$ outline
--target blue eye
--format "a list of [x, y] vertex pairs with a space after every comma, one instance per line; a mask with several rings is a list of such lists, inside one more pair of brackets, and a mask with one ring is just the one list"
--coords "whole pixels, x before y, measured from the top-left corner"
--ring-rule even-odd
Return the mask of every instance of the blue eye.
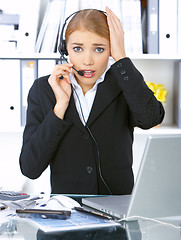
[[97, 49], [96, 47], [96, 52], [101, 53], [105, 50], [104, 49], [100, 47], [98, 47]]
[[73, 48], [75, 52], [79, 52], [82, 51], [81, 47], [75, 47]]

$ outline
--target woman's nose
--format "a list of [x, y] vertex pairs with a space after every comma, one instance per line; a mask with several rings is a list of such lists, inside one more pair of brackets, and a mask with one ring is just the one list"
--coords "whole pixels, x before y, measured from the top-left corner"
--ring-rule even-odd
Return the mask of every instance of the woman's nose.
[[83, 62], [84, 64], [84, 65], [88, 66], [93, 65], [94, 61], [93, 62], [93, 58], [91, 54], [92, 53], [85, 53]]

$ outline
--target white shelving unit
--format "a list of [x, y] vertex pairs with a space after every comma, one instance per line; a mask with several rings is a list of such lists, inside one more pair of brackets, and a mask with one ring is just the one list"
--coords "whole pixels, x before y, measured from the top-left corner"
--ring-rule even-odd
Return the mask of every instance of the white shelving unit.
[[[59, 59], [60, 55], [59, 53], [53, 53], [49, 54], [43, 53], [31, 53], [27, 52], [29, 53], [24, 53], [2, 54], [0, 55], [0, 59]], [[129, 57], [134, 60], [168, 60], [177, 61], [181, 61], [181, 56], [175, 55], [170, 55], [164, 54], [166, 55], [160, 54], [132, 54], [134, 55], [130, 55]]]
[[[177, 133], [181, 133], [180, 129], [176, 127], [176, 107], [175, 103], [177, 102], [176, 96], [174, 90], [177, 83], [177, 77], [175, 71], [177, 63], [181, 61], [181, 57], [174, 55], [175, 56], [170, 56], [155, 54], [144, 54], [140, 55], [136, 55], [128, 56], [131, 58], [135, 65], [144, 76], [145, 81], [150, 81], [156, 83], [164, 84], [168, 92], [167, 99], [167, 103], [164, 105], [166, 113], [163, 123], [159, 127], [149, 130], [141, 130], [136, 129], [135, 132], [137, 134], [153, 134], [157, 133], [159, 134], [166, 133], [164, 134]], [[18, 54], [0, 55], [0, 59], [7, 60], [17, 59], [34, 60], [42, 59], [46, 60], [54, 60], [54, 59], [58, 60], [61, 56], [57, 53], [52, 54], [28, 53], [20, 54], [16, 53]], [[21, 131], [24, 129], [21, 127], [14, 129], [11, 128], [11, 131]]]

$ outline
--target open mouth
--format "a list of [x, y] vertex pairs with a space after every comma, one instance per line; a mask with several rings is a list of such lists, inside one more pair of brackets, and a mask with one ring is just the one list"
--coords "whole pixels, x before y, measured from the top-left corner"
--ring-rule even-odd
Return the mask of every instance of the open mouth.
[[93, 77], [95, 75], [95, 71], [89, 70], [82, 70], [82, 71], [84, 75], [82, 76], [89, 78]]

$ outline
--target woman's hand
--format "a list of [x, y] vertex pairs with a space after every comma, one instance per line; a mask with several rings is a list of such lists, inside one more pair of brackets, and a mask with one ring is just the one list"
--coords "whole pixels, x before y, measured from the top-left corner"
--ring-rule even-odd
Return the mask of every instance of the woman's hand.
[[[67, 63], [60, 65], [56, 65], [51, 75], [48, 80], [49, 83], [54, 93], [56, 100], [56, 104], [54, 108], [54, 112], [59, 118], [63, 119], [65, 112], [68, 106], [71, 94], [71, 84], [70, 80], [69, 75], [72, 71], [71, 69], [73, 65], [74, 64], [68, 63]], [[64, 77], [62, 78], [60, 80], [60, 77]]]
[[115, 61], [119, 61], [118, 60], [123, 58], [126, 57], [124, 42], [124, 32], [119, 18], [107, 7], [106, 6], [107, 19], [110, 32], [110, 43], [111, 55]]

